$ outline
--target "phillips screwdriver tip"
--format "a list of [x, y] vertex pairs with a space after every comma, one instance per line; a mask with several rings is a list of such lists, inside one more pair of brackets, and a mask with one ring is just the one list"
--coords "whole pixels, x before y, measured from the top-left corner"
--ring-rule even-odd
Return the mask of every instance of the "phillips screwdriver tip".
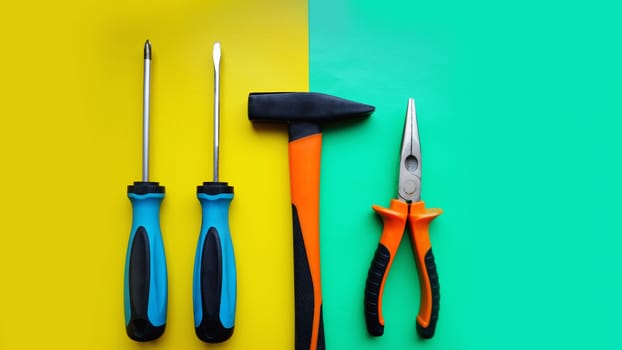
[[146, 40], [144, 47], [144, 59], [151, 59], [151, 42], [148, 40]]

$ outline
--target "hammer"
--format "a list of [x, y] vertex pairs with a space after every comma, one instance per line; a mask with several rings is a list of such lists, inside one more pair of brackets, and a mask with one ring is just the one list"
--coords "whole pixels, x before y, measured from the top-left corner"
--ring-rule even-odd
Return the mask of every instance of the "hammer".
[[325, 350], [325, 344], [322, 309], [320, 269], [319, 218], [319, 195], [322, 134], [320, 123], [367, 117], [376, 109], [371, 106], [320, 93], [294, 92], [281, 93], [250, 93], [248, 103], [248, 116], [250, 121], [277, 122], [289, 123], [289, 159], [293, 228], [295, 304], [295, 350]]

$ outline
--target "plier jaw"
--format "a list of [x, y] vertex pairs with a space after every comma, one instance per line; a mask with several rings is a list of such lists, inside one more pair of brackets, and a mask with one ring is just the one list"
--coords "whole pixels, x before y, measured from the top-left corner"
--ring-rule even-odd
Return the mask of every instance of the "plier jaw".
[[421, 196], [421, 151], [415, 105], [415, 99], [409, 98], [403, 133], [400, 160], [398, 191], [398, 199], [408, 203], [420, 201]]

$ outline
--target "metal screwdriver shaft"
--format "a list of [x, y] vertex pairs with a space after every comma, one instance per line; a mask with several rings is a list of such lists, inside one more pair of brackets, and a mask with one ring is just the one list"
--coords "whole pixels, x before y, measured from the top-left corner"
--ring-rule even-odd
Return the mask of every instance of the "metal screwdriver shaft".
[[213, 182], [219, 182], [219, 123], [220, 115], [219, 111], [220, 97], [220, 67], [221, 49], [220, 42], [215, 42], [213, 49], [214, 80], [214, 136], [213, 165]]
[[144, 66], [143, 89], [143, 165], [142, 182], [149, 182], [149, 128], [150, 106], [150, 82], [151, 60], [151, 44], [149, 40], [146, 40], [144, 47]]

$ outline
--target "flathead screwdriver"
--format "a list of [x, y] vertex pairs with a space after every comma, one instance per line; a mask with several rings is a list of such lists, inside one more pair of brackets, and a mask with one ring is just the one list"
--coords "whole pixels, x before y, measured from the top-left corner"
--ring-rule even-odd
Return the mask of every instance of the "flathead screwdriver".
[[199, 339], [209, 343], [223, 342], [233, 335], [236, 304], [236, 273], [235, 260], [229, 225], [229, 207], [233, 197], [233, 187], [226, 182], [219, 182], [218, 169], [220, 106], [220, 69], [221, 49], [220, 42], [215, 42], [213, 49], [214, 79], [214, 153], [213, 157], [214, 166], [213, 181], [197, 186], [197, 196], [202, 206], [202, 223], [195, 257], [193, 287], [193, 298], [195, 331]]
[[138, 341], [148, 341], [158, 338], [165, 331], [167, 311], [167, 270], [160, 224], [160, 206], [165, 194], [165, 188], [158, 183], [149, 181], [149, 140], [150, 96], [151, 45], [148, 39], [144, 46], [143, 114], [143, 146], [142, 181], [137, 181], [127, 187], [127, 193], [132, 205], [132, 223], [125, 264], [124, 295], [125, 323], [128, 336], [132, 339]]

